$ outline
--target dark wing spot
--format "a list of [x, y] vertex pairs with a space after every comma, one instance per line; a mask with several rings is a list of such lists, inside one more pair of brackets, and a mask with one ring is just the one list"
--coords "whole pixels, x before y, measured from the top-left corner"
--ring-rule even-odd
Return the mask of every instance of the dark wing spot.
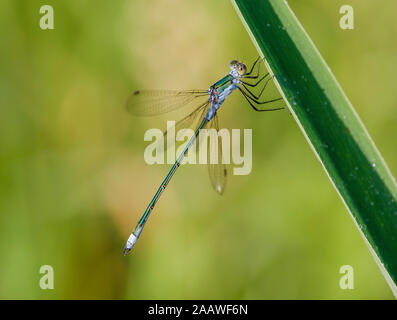
[[137, 95], [140, 94], [140, 91], [138, 90], [134, 92], [133, 95]]
[[227, 171], [228, 170], [224, 169], [224, 174], [225, 178], [227, 175]]

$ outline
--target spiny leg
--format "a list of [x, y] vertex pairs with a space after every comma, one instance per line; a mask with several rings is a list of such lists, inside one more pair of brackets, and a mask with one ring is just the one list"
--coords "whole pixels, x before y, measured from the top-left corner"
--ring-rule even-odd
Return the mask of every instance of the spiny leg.
[[247, 76], [251, 75], [255, 66], [258, 62], [260, 59], [260, 55], [255, 61], [250, 70], [247, 74], [246, 72], [246, 76]]
[[255, 83], [253, 84], [240, 80], [240, 82], [251, 87], [255, 87], [270, 74], [268, 73], [266, 74], [259, 80]]
[[[263, 101], [259, 101], [251, 97], [245, 92], [243, 91], [247, 98], [249, 99], [256, 104], [263, 105], [261, 104], [266, 104], [274, 102], [281, 100], [283, 100], [283, 98], [282, 97], [270, 100]], [[241, 90], [243, 89], [241, 88], [240, 88]], [[283, 106], [282, 108], [284, 108]]]
[[268, 84], [271, 79], [273, 79], [274, 76], [273, 76], [269, 78], [265, 83], [258, 96], [257, 96], [249, 90], [246, 86], [247, 83], [241, 81], [242, 84], [245, 89], [255, 100], [259, 100]]
[[[259, 77], [260, 73], [260, 67], [261, 63], [265, 60], [264, 59], [260, 59], [259, 64], [258, 62], [257, 75], [255, 76], [250, 76], [250, 75], [252, 72], [254, 65], [251, 69], [251, 71], [243, 76], [242, 77], [242, 78], [249, 79], [257, 79]], [[258, 58], [255, 63], [254, 66], [257, 63], [259, 58]]]
[[[257, 76], [251, 76], [252, 70], [254, 66], [252, 66], [251, 70], [240, 78], [249, 79], [258, 79], [260, 74], [260, 69], [261, 63], [265, 61], [265, 58], [264, 58], [260, 59], [260, 60], [258, 64], [258, 69], [256, 75]], [[255, 65], [258, 60], [256, 60], [254, 65]]]
[[256, 100], [251, 97], [246, 93], [244, 91], [241, 87], [238, 86], [238, 88], [250, 105], [254, 110], [259, 112], [266, 111], [273, 111], [280, 110], [284, 109], [284, 107], [280, 107], [267, 109], [260, 109], [256, 107], [253, 103], [253, 102], [257, 104], [265, 104], [275, 102], [283, 99], [281, 98], [279, 98], [271, 100], [260, 102]]

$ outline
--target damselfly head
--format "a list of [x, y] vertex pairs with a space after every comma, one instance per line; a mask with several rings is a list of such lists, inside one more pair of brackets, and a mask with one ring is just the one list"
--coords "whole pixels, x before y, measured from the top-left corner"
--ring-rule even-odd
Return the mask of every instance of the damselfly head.
[[232, 60], [230, 63], [230, 67], [232, 70], [236, 70], [239, 75], [242, 76], [247, 72], [247, 68], [246, 65], [236, 60]]
[[229, 65], [231, 70], [236, 69], [237, 66], [239, 62], [237, 60], [233, 60], [229, 63], [231, 64]]

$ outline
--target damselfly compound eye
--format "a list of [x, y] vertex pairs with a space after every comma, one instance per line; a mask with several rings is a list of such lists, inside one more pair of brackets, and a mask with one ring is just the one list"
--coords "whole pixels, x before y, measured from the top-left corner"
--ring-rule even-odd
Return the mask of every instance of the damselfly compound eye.
[[241, 63], [238, 63], [237, 68], [238, 74], [241, 76], [245, 74], [247, 70], [247, 66], [246, 68], [245, 64]]

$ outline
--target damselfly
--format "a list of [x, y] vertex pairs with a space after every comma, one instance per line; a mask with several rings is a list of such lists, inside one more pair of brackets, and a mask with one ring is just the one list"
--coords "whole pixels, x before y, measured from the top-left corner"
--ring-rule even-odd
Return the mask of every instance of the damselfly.
[[[268, 73], [260, 77], [260, 67], [263, 59], [258, 58], [254, 63], [248, 73], [246, 65], [236, 60], [230, 61], [230, 72], [224, 77], [215, 83], [207, 90], [169, 91], [135, 91], [129, 98], [127, 102], [127, 110], [134, 115], [141, 116], [152, 116], [169, 112], [182, 107], [194, 100], [205, 99], [194, 111], [175, 124], [175, 128], [186, 128], [197, 122], [194, 133], [177, 159], [157, 191], [128, 239], [124, 249], [125, 256], [133, 247], [141, 234], [142, 230], [159, 198], [165, 189], [189, 149], [195, 141], [201, 129], [207, 127], [219, 130], [217, 112], [227, 97], [237, 88], [255, 111], [271, 111], [283, 109], [283, 107], [261, 108], [260, 105], [269, 105], [283, 99], [279, 98], [265, 101], [260, 101], [263, 93], [269, 82], [273, 78]], [[218, 164], [208, 164], [210, 178], [212, 185], [217, 192], [222, 194], [225, 188], [227, 173], [226, 166], [218, 161]], [[256, 88], [259, 84], [263, 83], [263, 86], [256, 96], [248, 87]], [[254, 83], [250, 83], [250, 79], [256, 79]], [[257, 64], [257, 72], [253, 73]]]

